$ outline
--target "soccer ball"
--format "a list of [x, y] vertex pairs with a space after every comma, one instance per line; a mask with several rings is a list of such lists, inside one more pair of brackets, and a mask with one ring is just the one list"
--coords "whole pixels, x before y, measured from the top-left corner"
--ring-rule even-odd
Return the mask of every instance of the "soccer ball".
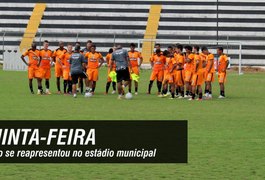
[[85, 98], [89, 98], [93, 96], [93, 94], [89, 92], [88, 92], [86, 93], [85, 94]]
[[131, 100], [133, 97], [131, 93], [127, 93], [125, 96], [126, 99]]

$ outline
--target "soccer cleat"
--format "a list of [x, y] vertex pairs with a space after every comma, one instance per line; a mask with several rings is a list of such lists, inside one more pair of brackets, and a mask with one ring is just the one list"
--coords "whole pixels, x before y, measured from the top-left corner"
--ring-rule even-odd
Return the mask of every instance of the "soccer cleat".
[[118, 97], [118, 100], [122, 100], [123, 98], [122, 94], [121, 96], [120, 94]]
[[190, 101], [194, 101], [194, 99], [192, 98], [187, 99]]
[[164, 94], [163, 97], [164, 98], [168, 97], [168, 96], [172, 94]]
[[204, 99], [209, 100], [211, 100], [212, 99], [212, 95], [210, 94]]
[[43, 90], [38, 90], [37, 96], [38, 95], [44, 95], [45, 93], [44, 94]]
[[47, 88], [46, 93], [47, 95], [51, 95], [52, 94]]
[[200, 98], [195, 99], [198, 101], [202, 101], [204, 99]]
[[112, 91], [112, 94], [116, 94], [116, 91]]
[[77, 94], [75, 94], [74, 93], [73, 98], [77, 98]]
[[157, 96], [160, 98], [163, 98], [165, 96], [161, 94]]
[[145, 93], [148, 95], [151, 95], [151, 93], [149, 92]]
[[175, 95], [177, 99], [180, 95], [178, 94], [177, 94]]
[[221, 99], [225, 99], [225, 97], [221, 95], [217, 98]]
[[168, 99], [173, 100], [176, 98], [171, 97]]
[[138, 95], [138, 92], [135, 92], [135, 95]]
[[168, 96], [172, 94], [170, 92], [169, 93], [168, 91], [166, 95]]
[[178, 99], [183, 99], [184, 97], [183, 96], [179, 96]]
[[104, 92], [104, 95], [108, 95], [108, 92]]
[[60, 95], [62, 94], [61, 91], [58, 91], [57, 94]]

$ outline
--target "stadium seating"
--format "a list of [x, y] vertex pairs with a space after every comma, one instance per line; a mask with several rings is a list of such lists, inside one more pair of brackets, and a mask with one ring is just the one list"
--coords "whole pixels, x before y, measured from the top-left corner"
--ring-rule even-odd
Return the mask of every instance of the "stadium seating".
[[[47, 7], [40, 25], [38, 33], [35, 40], [38, 42], [45, 39], [51, 41], [52, 49], [57, 45], [57, 41], [61, 40], [74, 42], [78, 40], [84, 45], [87, 39], [91, 39], [97, 44], [99, 51], [106, 53], [109, 47], [113, 46], [114, 43], [120, 43], [127, 47], [129, 43], [133, 42], [137, 43], [138, 38], [143, 40], [149, 12], [150, 4], [163, 4], [157, 37], [158, 39], [197, 40], [216, 40], [219, 33], [218, 40], [230, 40], [243, 42], [243, 65], [265, 65], [265, 48], [264, 44], [265, 36], [265, 2], [258, 0], [249, 1], [243, 0], [234, 1], [226, 0], [219, 0], [217, 12], [217, 0], [193, 0], [187, 1], [175, 0], [155, 1], [151, 0], [139, 1], [92, 1], [78, 0], [74, 1], [66, 0], [60, 0], [56, 1], [46, 0]], [[4, 31], [6, 31], [4, 42], [6, 48], [18, 48], [32, 11], [35, 4], [33, 0], [26, 1], [18, 0], [10, 0], [5, 2], [1, 1], [0, 6], [0, 37], [2, 37]], [[238, 52], [236, 48], [231, 47], [229, 54], [236, 60]], [[237, 65], [237, 60], [232, 62]]]

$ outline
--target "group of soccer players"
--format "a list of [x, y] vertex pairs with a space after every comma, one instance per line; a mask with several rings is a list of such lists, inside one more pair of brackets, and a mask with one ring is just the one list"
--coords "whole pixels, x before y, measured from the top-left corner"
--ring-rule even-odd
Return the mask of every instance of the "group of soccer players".
[[[55, 64], [55, 73], [57, 89], [57, 94], [62, 94], [60, 81], [63, 77], [63, 94], [72, 94], [73, 88], [79, 87], [76, 89], [83, 94], [84, 90], [83, 86], [85, 81], [86, 90], [94, 94], [99, 75], [99, 69], [105, 61], [108, 66], [108, 74], [112, 71], [116, 70], [115, 64], [112, 58], [112, 54], [116, 49], [115, 47], [110, 49], [105, 59], [103, 58], [102, 54], [96, 51], [96, 46], [93, 42], [89, 40], [84, 49], [80, 50], [81, 44], [77, 41], [73, 46], [70, 42], [65, 50], [63, 42], [59, 42], [59, 48], [53, 51], [49, 50], [49, 41], [44, 41], [42, 50], [38, 50], [34, 42], [31, 48], [23, 53], [21, 58], [28, 67], [28, 72], [29, 86], [32, 94], [34, 94], [33, 87], [33, 79], [36, 78], [38, 83], [38, 94], [51, 94], [50, 89], [51, 67]], [[205, 99], [212, 99], [212, 84], [214, 81], [215, 72], [214, 59], [214, 55], [210, 53], [207, 47], [202, 47], [200, 52], [200, 46], [183, 46], [179, 44], [173, 46], [169, 46], [167, 50], [162, 51], [160, 44], [156, 44], [154, 53], [150, 59], [152, 70], [147, 94], [151, 94], [152, 87], [155, 80], [157, 81], [158, 97], [166, 97], [171, 94], [171, 99], [178, 98], [188, 98], [193, 101], [197, 93], [199, 101], [203, 99], [203, 92], [202, 87], [205, 83]], [[219, 57], [218, 62], [218, 78], [220, 86], [220, 99], [225, 97], [224, 85], [226, 78], [226, 72], [229, 62], [227, 57], [223, 52], [223, 48], [218, 46], [217, 53]], [[136, 45], [132, 43], [128, 52], [129, 72], [140, 76], [140, 68], [143, 62], [142, 54], [135, 50]], [[74, 64], [70, 60], [73, 55], [76, 51], [84, 57], [84, 76], [81, 76], [74, 80], [71, 76], [71, 64]], [[112, 79], [108, 76], [106, 86], [105, 94], [108, 94], [111, 83], [113, 88], [112, 94], [116, 94], [116, 82], [112, 82]], [[138, 82], [134, 82], [136, 96], [138, 93]], [[130, 94], [132, 91], [132, 79], [128, 84]], [[46, 91], [44, 92], [42, 85], [42, 80], [45, 80]], [[24, 58], [28, 55], [28, 63]]]
[[[212, 84], [214, 81], [215, 71], [214, 58], [215, 56], [211, 53], [209, 51], [207, 47], [202, 47], [200, 53], [200, 47], [196, 45], [192, 47], [188, 45], [184, 47], [180, 44], [176, 44], [175, 46], [169, 46], [168, 49], [162, 52], [160, 48], [160, 44], [156, 44], [155, 48], [156, 50], [152, 56], [150, 61], [153, 69], [151, 76], [148, 90], [148, 94], [150, 94], [151, 90], [154, 80], [157, 80], [157, 85], [159, 97], [167, 97], [169, 91], [171, 95], [171, 99], [177, 98], [181, 99], [184, 98], [189, 98], [189, 100], [194, 100], [197, 94], [199, 96], [197, 100], [203, 100], [203, 93], [202, 86], [205, 85], [205, 99], [212, 99]], [[225, 90], [224, 86], [226, 79], [226, 73], [229, 63], [227, 55], [223, 53], [224, 49], [221, 47], [217, 47], [218, 63], [218, 79], [220, 86], [220, 94], [219, 98], [221, 99], [225, 98]]]

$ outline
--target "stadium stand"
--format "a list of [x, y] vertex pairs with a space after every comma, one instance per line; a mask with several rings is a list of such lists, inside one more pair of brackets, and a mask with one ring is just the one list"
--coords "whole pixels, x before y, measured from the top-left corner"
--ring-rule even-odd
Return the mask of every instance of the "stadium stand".
[[[36, 41], [47, 39], [51, 42], [51, 46], [56, 47], [59, 40], [63, 40], [66, 42], [79, 40], [83, 46], [89, 38], [96, 43], [100, 52], [106, 52], [115, 43], [120, 43], [127, 47], [129, 43], [133, 42], [137, 43], [137, 39], [144, 39], [149, 11], [151, 4], [162, 4], [162, 8], [157, 37], [158, 39], [195, 40], [225, 40], [242, 41], [243, 45], [243, 65], [265, 65], [265, 48], [264, 44], [265, 40], [265, 2], [262, 0], [254, 0], [250, 1], [244, 0], [191, 0], [187, 1], [181, 0], [175, 0], [155, 1], [151, 0], [139, 1], [94, 1], [76, 0], [74, 3], [70, 0], [58, 0], [56, 1], [46, 0], [47, 6], [36, 37]], [[33, 0], [24, 1], [20, 0], [0, 1], [0, 38], [5, 32], [5, 36], [3, 41], [5, 48], [14, 48], [18, 49], [21, 40], [35, 4]], [[237, 49], [231, 49], [230, 55], [235, 58]], [[238, 62], [234, 60], [234, 65]]]

